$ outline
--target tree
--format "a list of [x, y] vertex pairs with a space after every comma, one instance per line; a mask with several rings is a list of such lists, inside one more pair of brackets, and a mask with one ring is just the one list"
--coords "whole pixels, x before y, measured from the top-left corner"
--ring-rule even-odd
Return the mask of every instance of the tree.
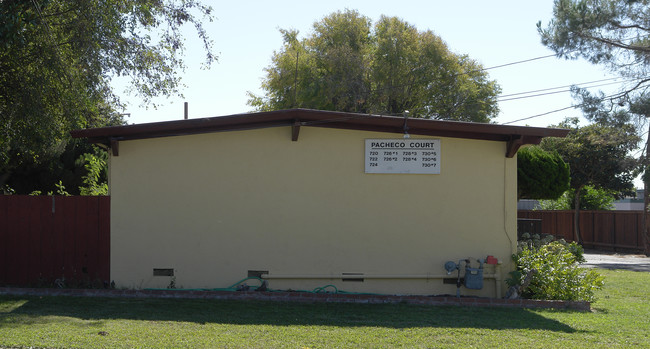
[[[619, 93], [609, 96], [601, 95], [602, 100], [609, 101], [610, 109], [627, 106], [629, 111], [646, 120], [650, 113], [647, 109], [640, 112], [638, 106], [650, 104], [650, 97], [647, 93], [647, 89], [650, 85], [650, 15], [648, 0], [601, 0], [597, 1], [575, 0], [556, 0], [554, 4], [554, 19], [544, 28], [538, 22], [538, 28], [543, 44], [551, 48], [561, 57], [571, 59], [584, 58], [594, 64], [598, 64], [619, 75], [628, 79], [629, 83], [621, 89]], [[644, 172], [644, 191], [647, 196], [650, 191], [650, 176], [646, 171], [650, 166], [650, 133], [648, 133], [646, 144], [641, 160], [642, 168]], [[644, 227], [645, 253], [650, 256], [650, 201], [646, 196]]]
[[[89, 144], [86, 140], [75, 139], [67, 142], [63, 151], [58, 155], [53, 155], [36, 163], [21, 164], [13, 169], [12, 176], [7, 179], [6, 184], [6, 189], [9, 193], [22, 194], [56, 192], [59, 183], [65, 187], [67, 192], [72, 195], [80, 195], [80, 188], [85, 186], [84, 181], [84, 177], [88, 175], [88, 170], [83, 159], [92, 154], [98, 154], [105, 151], [100, 149], [93, 145]], [[106, 169], [102, 167], [101, 171], [102, 175], [97, 179], [101, 182], [107, 182]]]
[[299, 41], [297, 31], [281, 30], [284, 43], [281, 50], [274, 52], [271, 65], [265, 69], [266, 75], [262, 83], [263, 96], [256, 96], [249, 92], [249, 104], [260, 111], [296, 108], [304, 108], [393, 115], [401, 115], [408, 110], [411, 117], [487, 122], [498, 114], [496, 98], [501, 90], [495, 82], [490, 80], [480, 64], [466, 56], [451, 53], [441, 38], [429, 31], [421, 31], [399, 18], [382, 16], [373, 27], [370, 19], [354, 11], [347, 10], [330, 14], [314, 24], [312, 34]]
[[548, 152], [537, 146], [530, 146], [519, 150], [517, 157], [517, 169], [518, 199], [557, 199], [570, 187], [570, 171], [568, 165], [557, 152]]
[[632, 90], [641, 88], [650, 82], [650, 35], [650, 11], [648, 11], [650, 1], [646, 0], [554, 0], [554, 17], [546, 28], [542, 28], [541, 21], [537, 25], [543, 44], [554, 50], [559, 56], [572, 59], [582, 57], [595, 64], [601, 64], [613, 72], [622, 76], [638, 79], [637, 83]]
[[564, 122], [561, 127], [572, 128], [567, 138], [549, 138], [542, 140], [541, 147], [550, 151], [557, 151], [569, 165], [571, 176], [571, 188], [575, 191], [574, 208], [575, 238], [579, 243], [581, 239], [579, 228], [579, 213], [581, 206], [581, 197], [583, 189], [587, 186], [608, 190], [618, 193], [629, 194], [633, 192], [633, 182], [636, 166], [636, 160], [630, 156], [629, 152], [637, 146], [639, 139], [632, 124], [624, 124], [616, 127], [600, 124], [592, 124], [579, 128], [577, 119], [571, 119]]
[[83, 185], [79, 187], [80, 193], [82, 195], [108, 195], [107, 172], [107, 164], [108, 154], [103, 151], [97, 151], [94, 153], [85, 153], [78, 159], [77, 164], [83, 165], [86, 173], [83, 177]]
[[[645, 144], [642, 150], [642, 154], [639, 163], [642, 176], [644, 191], [644, 217], [642, 221], [642, 238], [644, 243], [646, 256], [650, 256], [650, 129], [648, 129]], [[650, 95], [645, 92], [630, 100], [629, 109], [630, 113], [637, 116], [638, 119], [643, 120], [647, 123], [650, 118]]]
[[129, 77], [132, 83], [132, 90], [150, 104], [153, 97], [179, 93], [179, 70], [183, 68], [183, 38], [179, 29], [186, 23], [194, 25], [200, 38], [205, 42], [207, 65], [215, 59], [211, 52], [211, 44], [197, 16], [210, 18], [211, 9], [194, 0], [108, 0], [96, 1], [74, 0], [34, 0], [28, 1], [8, 0], [0, 2], [0, 120], [0, 189], [5, 184], [13, 172], [19, 169], [41, 166], [61, 155], [69, 141], [70, 129], [103, 126], [120, 122], [120, 103], [110, 84], [113, 77]]
[[[610, 190], [602, 189], [597, 189], [591, 186], [586, 186], [581, 190], [580, 205], [580, 210], [613, 210], [616, 197], [616, 193]], [[539, 203], [539, 209], [544, 210], [570, 210], [575, 209], [575, 189], [569, 189], [557, 199], [553, 200], [541, 200]]]

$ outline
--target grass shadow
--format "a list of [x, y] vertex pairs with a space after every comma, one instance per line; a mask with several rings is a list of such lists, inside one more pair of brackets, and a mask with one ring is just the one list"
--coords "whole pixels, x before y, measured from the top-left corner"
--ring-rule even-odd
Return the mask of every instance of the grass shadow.
[[0, 303], [21, 300], [27, 300], [16, 307], [0, 313], [0, 326], [9, 326], [8, 317], [15, 324], [27, 321], [60, 321], [60, 317], [67, 317], [94, 322], [116, 319], [151, 321], [189, 322], [203, 324], [213, 323], [222, 324], [288, 326], [302, 325], [313, 326], [405, 328], [475, 328], [501, 330], [510, 329], [530, 329], [569, 333], [579, 332], [564, 323], [542, 316], [531, 310], [516, 308], [499, 308], [436, 306], [421, 306], [402, 304], [287, 303], [283, 302], [161, 299], [82, 298], [70, 297], [32, 297], [0, 296]]

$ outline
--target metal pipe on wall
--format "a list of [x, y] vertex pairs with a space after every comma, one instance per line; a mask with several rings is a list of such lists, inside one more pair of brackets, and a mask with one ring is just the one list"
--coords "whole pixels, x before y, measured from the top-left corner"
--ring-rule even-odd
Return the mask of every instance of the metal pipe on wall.
[[[340, 279], [344, 280], [349, 279], [369, 279], [373, 280], [382, 279], [419, 279], [423, 280], [453, 278], [453, 275], [445, 274], [355, 274], [351, 275], [331, 274], [262, 274], [260, 278], [268, 280], [276, 279], [277, 280], [286, 280], [299, 279], [303, 280], [308, 279]], [[495, 273], [484, 273], [483, 278], [495, 280], [495, 288], [496, 298], [501, 298], [501, 283], [502, 279], [501, 272], [501, 263], [495, 265]]]

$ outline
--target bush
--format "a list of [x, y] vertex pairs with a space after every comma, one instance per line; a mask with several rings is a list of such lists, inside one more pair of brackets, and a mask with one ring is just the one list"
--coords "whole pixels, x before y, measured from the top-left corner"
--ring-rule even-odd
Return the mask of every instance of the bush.
[[584, 250], [582, 246], [574, 242], [568, 243], [563, 239], [555, 240], [555, 236], [548, 234], [533, 234], [532, 237], [529, 233], [525, 233], [521, 235], [521, 240], [518, 241], [518, 253], [522, 252], [522, 250], [526, 248], [531, 249], [538, 249], [543, 246], [555, 241], [565, 246], [575, 257], [577, 263], [582, 263], [586, 262], [584, 255]]
[[[585, 186], [581, 192], [580, 207], [581, 210], [613, 210], [617, 193], [615, 191], [604, 189], [598, 189], [591, 186]], [[575, 202], [575, 189], [569, 189], [557, 199], [553, 200], [540, 200], [538, 209], [543, 210], [573, 210]]]
[[558, 199], [570, 186], [570, 170], [568, 165], [556, 151], [550, 152], [545, 150], [538, 146], [529, 146], [519, 150], [517, 157], [517, 174], [518, 198], [537, 199]]
[[525, 276], [534, 269], [538, 271], [532, 275], [530, 284], [520, 295], [525, 298], [555, 300], [594, 301], [594, 291], [601, 288], [604, 283], [604, 278], [597, 271], [580, 268], [578, 264], [584, 261], [582, 247], [574, 242], [568, 244], [562, 240], [545, 243], [546, 241], [538, 237], [523, 241], [519, 243], [519, 252], [512, 256], [517, 269], [510, 273], [511, 277], [507, 281], [510, 286], [522, 286]]

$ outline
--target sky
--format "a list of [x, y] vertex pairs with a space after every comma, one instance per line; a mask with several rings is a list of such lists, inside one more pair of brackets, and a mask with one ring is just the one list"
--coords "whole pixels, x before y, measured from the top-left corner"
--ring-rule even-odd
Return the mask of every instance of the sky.
[[[200, 69], [205, 57], [201, 44], [190, 25], [185, 29], [187, 50], [185, 58], [188, 67], [183, 74], [183, 97], [156, 98], [157, 109], [144, 107], [137, 97], [121, 94], [128, 107], [122, 112], [130, 114], [126, 122], [134, 124], [183, 119], [184, 102], [188, 102], [189, 119], [246, 113], [253, 110], [247, 103], [249, 91], [257, 95], [263, 95], [260, 85], [265, 74], [264, 68], [270, 66], [273, 52], [282, 48], [282, 38], [278, 29], [298, 29], [303, 38], [312, 32], [313, 24], [332, 12], [351, 9], [371, 18], [374, 24], [382, 15], [398, 17], [423, 31], [431, 30], [445, 41], [452, 52], [467, 55], [487, 68], [508, 65], [503, 67], [487, 70], [490, 79], [496, 80], [502, 89], [501, 99], [518, 98], [513, 100], [498, 102], [501, 112], [493, 122], [544, 127], [558, 123], [567, 117], [581, 115], [579, 110], [568, 108], [575, 104], [567, 86], [612, 78], [602, 67], [593, 65], [584, 60], [567, 60], [554, 57], [535, 59], [555, 54], [541, 43], [536, 25], [540, 20], [544, 26], [552, 19], [553, 1], [460, 0], [456, 1], [386, 1], [382, 0], [362, 1], [256, 1], [202, 1], [213, 7], [215, 21], [203, 23], [214, 43], [214, 50], [220, 58], [208, 71]], [[621, 87], [614, 79], [580, 86], [586, 87], [606, 83], [610, 85], [589, 89], [595, 91], [602, 88], [606, 93]], [[124, 89], [123, 81], [115, 81], [114, 85], [118, 93]], [[533, 94], [546, 94], [538, 97], [522, 98]], [[539, 90], [546, 90], [534, 93], [520, 94]], [[509, 65], [521, 61], [528, 62]], [[560, 112], [551, 111], [566, 109]]]

